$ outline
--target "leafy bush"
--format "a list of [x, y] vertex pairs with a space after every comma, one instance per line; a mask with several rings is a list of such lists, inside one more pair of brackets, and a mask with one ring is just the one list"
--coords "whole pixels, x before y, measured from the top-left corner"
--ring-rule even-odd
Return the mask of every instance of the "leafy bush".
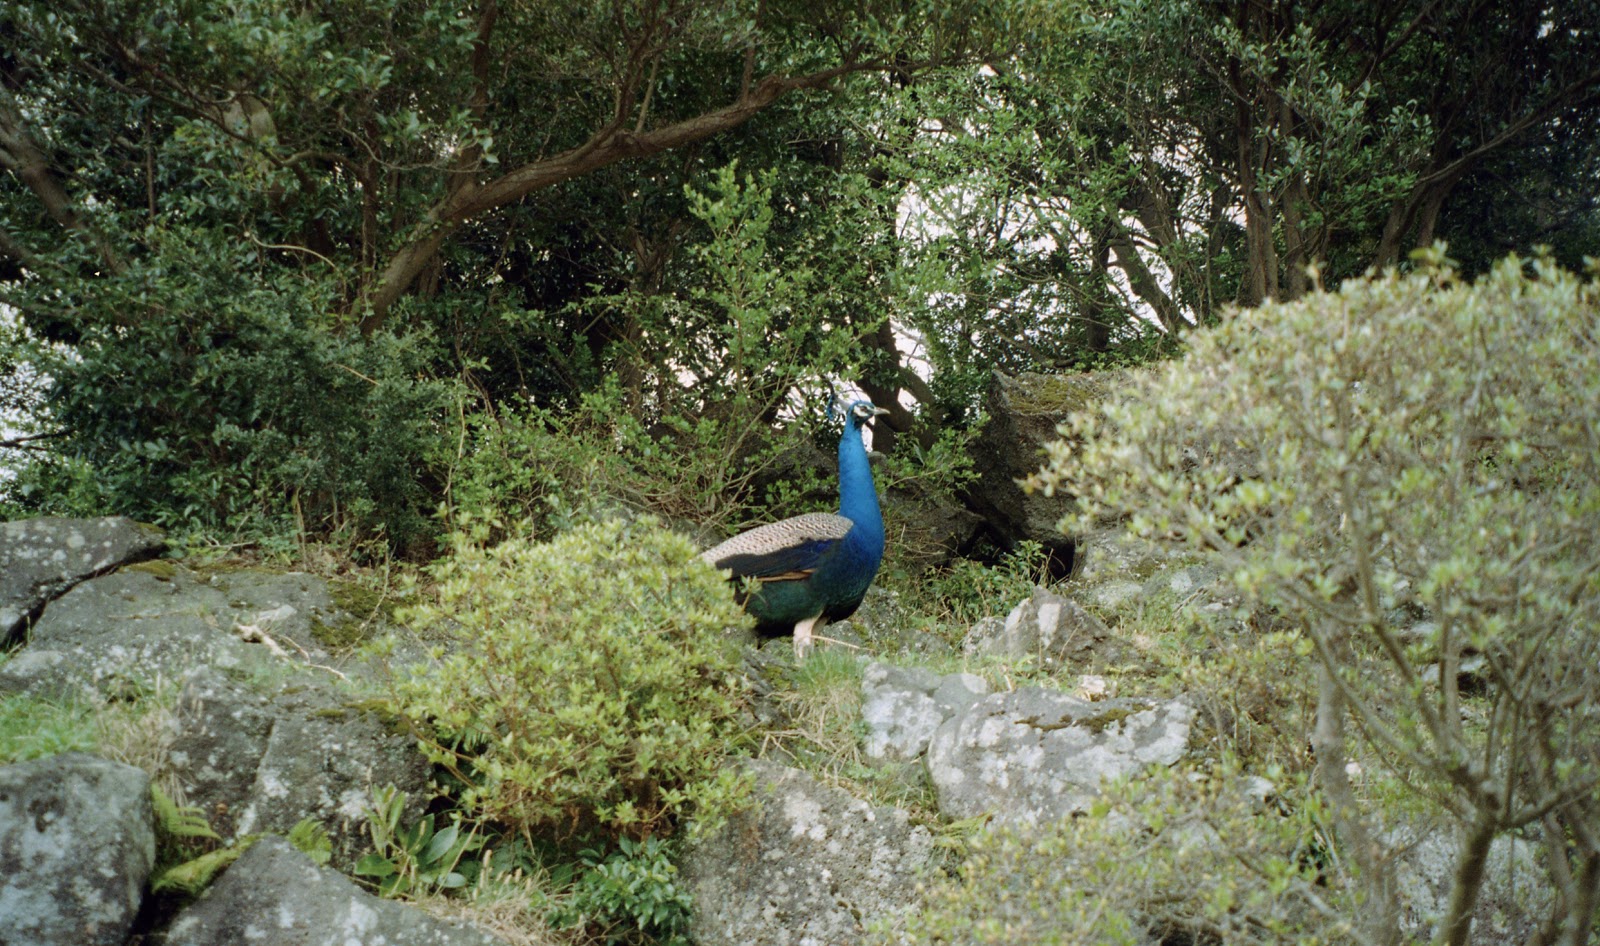
[[360, 858], [353, 871], [358, 877], [371, 878], [381, 897], [401, 897], [412, 893], [459, 889], [467, 885], [470, 877], [461, 869], [466, 855], [483, 847], [485, 840], [473, 826], [465, 825], [459, 816], [435, 831], [435, 814], [427, 814], [410, 827], [401, 823], [407, 795], [392, 786], [373, 789], [371, 806], [365, 812], [369, 836], [373, 843], [373, 851]]
[[905, 930], [880, 931], [878, 943], [1030, 944], [1053, 946], [1087, 943], [1129, 946], [1153, 941], [1152, 933], [1163, 942], [1215, 942], [1237, 944], [1356, 942], [1348, 926], [1330, 913], [1329, 900], [1338, 894], [1320, 887], [1315, 852], [1318, 828], [1313, 808], [1283, 811], [1259, 798], [1231, 767], [1222, 767], [1208, 779], [1165, 768], [1110, 786], [1089, 812], [1045, 828], [989, 828], [975, 838], [953, 876], [933, 882], [924, 894], [923, 909], [907, 917]]
[[38, 511], [99, 515], [114, 510], [181, 532], [204, 532], [215, 538], [288, 539], [301, 535], [381, 535], [399, 547], [428, 533], [433, 503], [424, 487], [422, 458], [438, 452], [433, 443], [452, 392], [447, 384], [426, 380], [431, 350], [426, 338], [376, 334], [368, 339], [330, 323], [335, 287], [310, 279], [276, 279], [255, 248], [219, 232], [172, 230], [148, 234], [158, 253], [81, 300], [67, 320], [26, 330], [20, 324], [0, 346], [0, 355], [29, 363], [49, 381], [38, 426], [65, 433], [61, 438], [37, 441], [54, 452], [37, 458], [7, 490], [13, 505]]
[[397, 683], [405, 713], [437, 734], [424, 744], [431, 758], [456, 770], [467, 782], [461, 801], [480, 816], [519, 828], [602, 829], [623, 836], [642, 837], [670, 830], [689, 814], [706, 821], [741, 795], [742, 780], [721, 760], [739, 740], [737, 647], [727, 630], [748, 625], [721, 575], [701, 561], [689, 540], [647, 518], [582, 525], [545, 544], [516, 537], [488, 549], [459, 538], [453, 554], [434, 567], [439, 602], [414, 609], [409, 619], [437, 627], [449, 642]]
[[[1189, 357], [1146, 374], [1099, 417], [1079, 417], [1034, 484], [1085, 498], [1087, 515], [1123, 515], [1143, 535], [1175, 537], [1218, 557], [1263, 613], [1274, 612], [1318, 668], [1314, 747], [1318, 778], [1342, 849], [1369, 898], [1361, 923], [1374, 942], [1398, 937], [1397, 877], [1379, 842], [1384, 820], [1347, 780], [1347, 724], [1353, 719], [1373, 759], [1456, 822], [1462, 834], [1443, 940], [1465, 942], [1494, 838], [1540, 823], [1559, 905], [1547, 933], [1574, 945], [1585, 941], [1596, 906], [1591, 880], [1600, 875], [1600, 756], [1600, 637], [1600, 434], [1591, 409], [1600, 401], [1600, 288], [1541, 260], [1507, 259], [1475, 285], [1458, 281], [1441, 251], [1432, 251], [1419, 273], [1349, 282], [1335, 292], [1237, 314], [1215, 330], [1195, 334]], [[1474, 655], [1483, 667], [1469, 674], [1465, 661]]]
[[596, 849], [587, 849], [579, 854], [583, 867], [571, 896], [550, 919], [557, 928], [584, 926], [597, 933], [606, 945], [639, 943], [663, 946], [687, 946], [688, 925], [692, 901], [688, 891], [677, 882], [677, 870], [666, 843], [654, 837], [638, 841], [623, 837], [616, 850], [607, 855]]
[[740, 525], [760, 483], [781, 508], [823, 485], [800, 472], [785, 477], [780, 471], [783, 454], [801, 442], [805, 432], [797, 425], [776, 432], [755, 418], [728, 419], [671, 415], [650, 428], [626, 408], [624, 395], [613, 379], [582, 398], [578, 410], [565, 414], [531, 405], [474, 414], [466, 419], [465, 446], [451, 473], [451, 512], [473, 520], [520, 521], [548, 534], [622, 506], [695, 523], [713, 530]]

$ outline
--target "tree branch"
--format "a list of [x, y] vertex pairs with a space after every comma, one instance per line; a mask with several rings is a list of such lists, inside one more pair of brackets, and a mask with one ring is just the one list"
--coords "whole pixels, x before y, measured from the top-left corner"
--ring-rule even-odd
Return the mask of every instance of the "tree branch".
[[789, 92], [824, 87], [844, 75], [882, 67], [876, 62], [853, 62], [797, 77], [768, 76], [730, 105], [647, 132], [633, 133], [616, 121], [609, 122], [580, 146], [542, 160], [526, 164], [480, 186], [459, 189], [431, 208], [406, 244], [389, 260], [370, 295], [364, 301], [365, 314], [359, 326], [365, 335], [382, 326], [392, 305], [410, 288], [418, 275], [451, 234], [469, 219], [512, 203], [532, 193], [625, 160], [644, 157], [694, 143], [739, 126]]

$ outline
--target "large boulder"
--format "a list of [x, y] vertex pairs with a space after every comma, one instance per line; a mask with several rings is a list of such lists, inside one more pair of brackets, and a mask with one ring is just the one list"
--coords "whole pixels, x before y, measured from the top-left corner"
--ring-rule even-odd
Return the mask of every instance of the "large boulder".
[[[1485, 943], [1517, 943], [1538, 941], [1536, 934], [1553, 909], [1554, 890], [1545, 873], [1545, 864], [1537, 842], [1521, 837], [1501, 836], [1492, 843], [1473, 919], [1473, 940]], [[1447, 912], [1462, 839], [1459, 825], [1411, 823], [1386, 831], [1385, 847], [1393, 853], [1401, 909], [1401, 925], [1409, 940], [1435, 941]]]
[[821, 783], [804, 772], [756, 760], [757, 804], [690, 850], [683, 871], [696, 905], [691, 921], [691, 937], [698, 946], [848, 946], [861, 941], [867, 923], [886, 921], [914, 905], [917, 875], [930, 865], [934, 849], [931, 833], [910, 823], [906, 811], [875, 806]]
[[149, 777], [140, 769], [81, 753], [67, 754], [0, 767], [0, 943], [10, 946], [120, 946], [127, 940], [156, 858]]
[[179, 915], [167, 932], [166, 946], [325, 946], [504, 946], [503, 942], [473, 927], [438, 920], [417, 908], [368, 894], [337, 872], [318, 866], [282, 839], [266, 838], [253, 845], [194, 903]]
[[372, 789], [392, 785], [407, 793], [407, 806], [401, 822], [408, 825], [420, 820], [428, 793], [429, 767], [411, 738], [380, 717], [345, 704], [338, 691], [328, 687], [287, 686], [268, 695], [232, 682], [219, 672], [203, 671], [189, 679], [175, 710], [174, 735], [168, 751], [170, 769], [183, 785], [188, 802], [207, 812], [212, 827], [228, 841], [250, 833], [273, 832], [286, 834], [306, 816], [317, 819], [334, 840], [334, 865], [350, 866], [370, 845], [364, 834], [364, 809], [372, 804]]
[[953, 558], [970, 550], [976, 542], [984, 526], [984, 518], [962, 506], [921, 489], [897, 488], [883, 493], [884, 517], [894, 539], [886, 551], [886, 564], [915, 575], [926, 569], [948, 564]]
[[1172, 765], [1186, 753], [1194, 711], [1182, 700], [1159, 703], [1127, 699], [1094, 702], [1052, 690], [1029, 688], [989, 695], [940, 727], [930, 742], [926, 764], [937, 792], [939, 811], [954, 820], [992, 814], [998, 823], [1044, 824], [1086, 809], [1099, 793], [1104, 780], [1132, 774], [1152, 764]]
[[126, 563], [154, 557], [164, 546], [164, 536], [157, 530], [120, 516], [95, 519], [44, 518], [0, 523], [0, 646], [21, 635], [30, 619], [36, 616], [45, 604], [82, 581]]
[[988, 692], [988, 685], [980, 676], [964, 673], [941, 675], [925, 669], [872, 662], [866, 667], [863, 677], [862, 717], [867, 731], [865, 743], [866, 754], [871, 759], [892, 762], [913, 761], [925, 751], [934, 733], [945, 721], [966, 710]]
[[1115, 376], [1091, 374], [1047, 375], [1026, 373], [1012, 376], [996, 371], [982, 403], [988, 419], [971, 451], [978, 476], [965, 492], [968, 505], [986, 519], [1007, 546], [1026, 539], [1044, 544], [1058, 564], [1065, 566], [1073, 561], [1074, 543], [1057, 529], [1061, 518], [1073, 510], [1073, 498], [1060, 493], [1050, 497], [1025, 491], [1019, 482], [1042, 468], [1045, 446], [1061, 438], [1057, 428], [1073, 413], [1106, 397]]
[[[307, 670], [309, 664], [324, 664], [331, 658], [311, 634], [310, 605], [280, 593], [270, 601], [241, 574], [207, 577], [166, 561], [135, 565], [81, 583], [50, 603], [34, 624], [27, 644], [0, 668], [0, 693], [27, 693], [49, 697], [103, 700], [148, 689], [163, 681], [180, 681], [201, 667], [246, 674]], [[281, 593], [290, 587], [288, 575], [276, 582]], [[246, 589], [242, 597], [232, 589], [236, 584]]]

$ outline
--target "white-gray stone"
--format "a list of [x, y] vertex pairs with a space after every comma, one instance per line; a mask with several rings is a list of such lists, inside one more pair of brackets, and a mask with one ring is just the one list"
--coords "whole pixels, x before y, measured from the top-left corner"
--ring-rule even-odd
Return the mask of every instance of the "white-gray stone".
[[290, 831], [302, 818], [314, 817], [328, 830], [334, 845], [334, 866], [349, 866], [368, 848], [363, 811], [371, 802], [373, 788], [392, 785], [407, 793], [408, 803], [402, 822], [408, 825], [421, 818], [428, 793], [429, 767], [412, 740], [372, 714], [343, 706], [337, 690], [292, 685], [270, 695], [233, 683], [221, 674], [204, 670], [187, 681], [178, 703], [168, 755], [171, 771], [183, 785], [188, 801], [211, 814], [211, 827], [228, 840], [252, 833]]
[[127, 562], [155, 556], [164, 546], [164, 536], [157, 530], [121, 516], [95, 519], [42, 518], [0, 523], [0, 645], [20, 633], [28, 619], [48, 602], [81, 581]]
[[862, 714], [867, 730], [865, 749], [870, 759], [900, 762], [913, 760], [924, 752], [933, 734], [946, 720], [968, 708], [988, 691], [987, 682], [971, 673], [942, 676], [921, 668], [904, 668], [873, 661], [864, 671]]
[[1129, 650], [1104, 623], [1073, 600], [1046, 588], [1036, 588], [1032, 596], [1016, 605], [1001, 624], [987, 619], [974, 626], [963, 643], [963, 650], [970, 654], [996, 655], [1014, 659], [1031, 657], [1047, 668], [1088, 663], [1094, 660], [1120, 662], [1128, 656]]
[[763, 761], [754, 761], [758, 804], [691, 849], [684, 862], [684, 876], [695, 899], [690, 934], [697, 946], [843, 946], [859, 943], [867, 923], [886, 921], [914, 905], [917, 876], [932, 863], [933, 838], [925, 828], [912, 825], [906, 811], [871, 804], [824, 785], [806, 773]]
[[986, 696], [967, 711], [942, 725], [930, 741], [926, 760], [942, 815], [958, 819], [992, 814], [1001, 823], [1043, 824], [1085, 809], [1100, 792], [1103, 780], [1131, 774], [1151, 765], [1173, 765], [1187, 752], [1193, 709], [1181, 699], [1162, 703], [1123, 699], [1090, 702], [1059, 691], [1031, 688]]
[[156, 857], [149, 776], [138, 768], [81, 753], [67, 754], [0, 767], [0, 943], [10, 946], [120, 946], [126, 941]]
[[184, 910], [175, 920], [165, 940], [167, 946], [419, 946], [505, 946], [501, 940], [470, 926], [438, 920], [417, 908], [392, 900], [383, 900], [365, 892], [337, 872], [317, 866], [281, 838], [266, 838], [256, 843], [215, 882], [198, 901]]
[[[1474, 943], [1527, 943], [1553, 908], [1554, 889], [1545, 872], [1539, 847], [1522, 838], [1502, 836], [1492, 844], [1472, 928]], [[1409, 938], [1419, 941], [1433, 941], [1447, 910], [1461, 837], [1457, 826], [1411, 824], [1388, 832], [1385, 841], [1394, 855], [1403, 930]]]
[[32, 628], [27, 644], [14, 659], [0, 665], [0, 693], [24, 693], [55, 698], [102, 700], [182, 680], [199, 668], [249, 673], [268, 669], [297, 671], [331, 659], [314, 638], [311, 619], [333, 616], [322, 581], [306, 575], [241, 572], [209, 580], [182, 566], [162, 563], [160, 568], [137, 566], [83, 581], [49, 604]]

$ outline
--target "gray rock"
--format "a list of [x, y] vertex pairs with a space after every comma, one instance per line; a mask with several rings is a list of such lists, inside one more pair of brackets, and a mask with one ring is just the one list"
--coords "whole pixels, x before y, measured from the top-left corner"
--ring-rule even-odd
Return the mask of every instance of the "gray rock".
[[1060, 375], [1023, 374], [1011, 376], [996, 371], [984, 399], [984, 410], [989, 418], [972, 449], [977, 479], [965, 490], [968, 504], [998, 530], [1008, 545], [1025, 539], [1039, 542], [1064, 560], [1073, 560], [1073, 542], [1058, 530], [1060, 519], [1075, 508], [1073, 498], [1059, 493], [1052, 497], [1026, 492], [1018, 482], [1041, 468], [1046, 445], [1061, 438], [1057, 428], [1074, 411], [1092, 405], [1105, 397], [1115, 376], [1090, 374]]
[[[1555, 894], [1545, 872], [1539, 847], [1525, 839], [1503, 835], [1491, 845], [1489, 859], [1473, 920], [1472, 936], [1474, 942], [1491, 943], [1528, 942], [1550, 914]], [[1402, 929], [1410, 940], [1433, 941], [1446, 914], [1461, 839], [1455, 826], [1411, 824], [1387, 832], [1386, 843], [1395, 856]]]
[[926, 569], [944, 565], [973, 546], [984, 525], [983, 517], [930, 492], [913, 488], [888, 490], [882, 497], [886, 517], [896, 524], [894, 551], [895, 561], [902, 568], [914, 574]]
[[[183, 567], [159, 562], [160, 567], [140, 566], [84, 581], [51, 603], [35, 624], [26, 647], [0, 668], [0, 692], [99, 700], [148, 689], [163, 681], [180, 681], [202, 666], [244, 673], [304, 670], [308, 662], [323, 662], [329, 657], [292, 619], [303, 611], [288, 601], [269, 606], [264, 598], [256, 602], [233, 598], [225, 584], [208, 580]], [[284, 628], [307, 638], [295, 640]]]
[[270, 696], [244, 687], [213, 671], [194, 674], [183, 690], [175, 714], [175, 733], [167, 754], [171, 768], [183, 785], [188, 801], [206, 812], [215, 830], [229, 840], [245, 834], [267, 832], [286, 833], [307, 816], [318, 819], [334, 841], [334, 865], [351, 865], [367, 847], [363, 809], [371, 804], [372, 788], [393, 785], [408, 794], [408, 806], [401, 823], [409, 825], [420, 819], [427, 796], [429, 769], [413, 740], [374, 715], [344, 706], [341, 693], [331, 687], [289, 686]]
[[939, 728], [930, 742], [926, 761], [942, 814], [957, 819], [992, 814], [999, 823], [1042, 824], [1085, 809], [1100, 792], [1103, 780], [1130, 774], [1152, 764], [1172, 765], [1186, 753], [1193, 711], [1183, 700], [1160, 703], [1121, 699], [1091, 702], [1057, 691], [1032, 688], [990, 695]]
[[888, 920], [914, 905], [916, 876], [930, 864], [934, 846], [930, 832], [910, 823], [906, 811], [875, 806], [820, 783], [803, 772], [759, 761], [751, 763], [757, 776], [757, 805], [690, 850], [683, 871], [695, 901], [690, 934], [697, 946], [849, 946], [860, 941], [866, 924]]
[[164, 547], [164, 536], [157, 530], [121, 516], [96, 519], [41, 518], [0, 524], [0, 644], [5, 644], [23, 631], [30, 617], [37, 614], [40, 608], [81, 581], [125, 563], [153, 557]]
[[914, 760], [924, 752], [933, 734], [946, 720], [968, 708], [988, 691], [987, 682], [972, 674], [939, 675], [921, 668], [903, 668], [875, 662], [868, 665], [864, 673], [862, 715], [867, 728], [866, 752], [871, 759], [897, 762]]
[[127, 939], [156, 857], [149, 777], [138, 768], [80, 753], [67, 754], [0, 767], [0, 941], [9, 946], [121, 946]]
[[1116, 664], [1126, 661], [1133, 653], [1106, 625], [1076, 602], [1045, 588], [1036, 588], [1034, 594], [1013, 608], [1003, 623], [985, 619], [976, 624], [963, 642], [963, 650], [970, 654], [993, 655], [1016, 659], [1033, 656], [1044, 667], [1051, 668], [1063, 665]]
[[184, 910], [173, 923], [166, 938], [167, 946], [318, 946], [504, 946], [502, 941], [472, 927], [438, 920], [415, 907], [370, 895], [333, 870], [317, 866], [285, 841], [268, 837], [256, 843], [215, 882], [198, 901]]

